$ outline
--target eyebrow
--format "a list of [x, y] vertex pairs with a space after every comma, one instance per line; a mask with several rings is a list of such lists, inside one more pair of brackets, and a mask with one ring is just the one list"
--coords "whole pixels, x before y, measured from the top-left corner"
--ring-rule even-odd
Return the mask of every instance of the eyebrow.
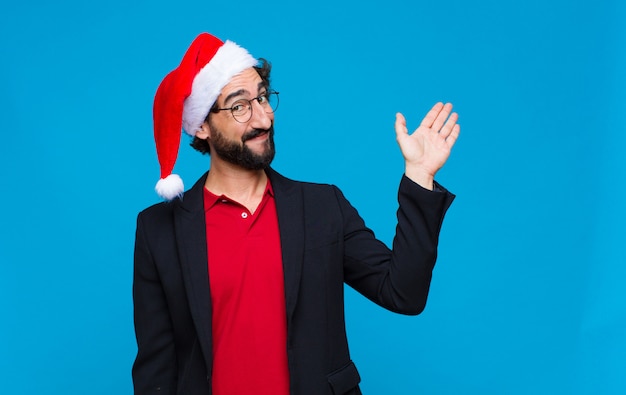
[[231, 93], [226, 97], [224, 101], [224, 105], [228, 105], [228, 102], [235, 97], [242, 95], [246, 92], [248, 92], [244, 89], [241, 89]]
[[[247, 92], [247, 90], [243, 89], [241, 89], [231, 93], [227, 96], [226, 97], [224, 101], [224, 105], [228, 105], [228, 102], [234, 98], [238, 96], [240, 96]], [[262, 81], [258, 83], [257, 92], [260, 92], [263, 88], [267, 89], [267, 87], [264, 81]]]

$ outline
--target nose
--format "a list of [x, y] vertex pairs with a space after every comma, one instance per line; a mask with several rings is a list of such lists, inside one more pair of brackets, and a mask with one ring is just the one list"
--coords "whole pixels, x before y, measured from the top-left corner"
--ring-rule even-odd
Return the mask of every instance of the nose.
[[251, 104], [252, 106], [252, 116], [250, 120], [250, 124], [253, 128], [258, 129], [264, 130], [269, 129], [272, 123], [274, 117], [274, 113], [267, 113], [266, 108], [261, 105], [257, 100], [253, 100]]

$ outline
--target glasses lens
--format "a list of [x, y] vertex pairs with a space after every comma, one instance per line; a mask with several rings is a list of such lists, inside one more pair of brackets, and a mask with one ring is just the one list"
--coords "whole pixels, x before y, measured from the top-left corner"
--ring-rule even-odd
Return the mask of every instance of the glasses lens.
[[278, 92], [269, 92], [268, 94], [249, 101], [247, 100], [240, 100], [234, 103], [231, 109], [232, 114], [236, 121], [243, 123], [248, 122], [252, 116], [252, 101], [257, 100], [265, 110], [266, 113], [271, 114], [278, 108], [279, 100]]
[[275, 112], [278, 107], [279, 101], [279, 97], [278, 92], [270, 92], [267, 96], [268, 103], [268, 107], [266, 110], [267, 113], [271, 113]]
[[240, 100], [235, 102], [231, 108], [232, 114], [236, 121], [243, 123], [247, 122], [250, 118], [252, 113], [251, 112], [251, 108], [250, 103], [246, 100]]

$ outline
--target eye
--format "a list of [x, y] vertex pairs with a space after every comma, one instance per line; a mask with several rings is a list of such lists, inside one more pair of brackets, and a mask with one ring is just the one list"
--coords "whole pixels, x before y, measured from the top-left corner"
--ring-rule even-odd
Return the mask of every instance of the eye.
[[268, 103], [269, 98], [267, 93], [265, 93], [257, 97], [257, 101], [262, 105], [264, 105]]
[[249, 104], [242, 101], [237, 101], [239, 102], [235, 102], [231, 108], [231, 111], [235, 114], [241, 114], [245, 112], [246, 112], [248, 105]]

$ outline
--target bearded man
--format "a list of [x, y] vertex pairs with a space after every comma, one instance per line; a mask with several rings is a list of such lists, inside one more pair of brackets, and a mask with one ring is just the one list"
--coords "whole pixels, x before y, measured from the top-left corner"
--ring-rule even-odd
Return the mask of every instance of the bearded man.
[[[358, 371], [349, 353], [344, 316], [344, 283], [386, 309], [403, 314], [418, 314], [425, 308], [443, 218], [454, 196], [433, 180], [436, 173], [446, 161], [461, 129], [450, 104], [437, 103], [426, 115], [418, 129], [409, 135], [403, 115], [396, 114], [395, 134], [406, 163], [398, 193], [398, 222], [392, 250], [378, 240], [336, 186], [301, 182], [285, 178], [270, 167], [274, 154], [274, 113], [278, 104], [278, 93], [271, 88], [269, 62], [257, 60], [238, 45], [203, 32], [194, 40], [179, 66], [165, 77], [154, 98], [154, 130], [162, 176], [155, 189], [166, 200], [139, 213], [137, 224], [133, 291], [135, 327], [138, 349], [133, 371], [135, 394], [258, 394], [287, 395], [360, 394]], [[180, 142], [181, 128], [193, 137], [192, 147], [210, 156], [210, 169], [185, 193], [181, 178], [172, 173]]]

